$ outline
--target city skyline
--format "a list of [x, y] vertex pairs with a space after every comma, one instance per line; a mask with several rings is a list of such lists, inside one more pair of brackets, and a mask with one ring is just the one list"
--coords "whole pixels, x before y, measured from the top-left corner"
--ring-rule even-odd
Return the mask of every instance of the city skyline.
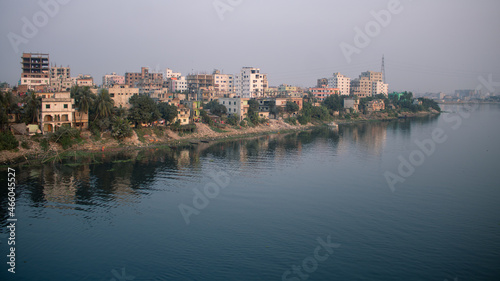
[[[211, 73], [214, 68], [229, 74], [235, 74], [244, 66], [258, 67], [268, 75], [269, 85], [288, 84], [305, 87], [314, 87], [318, 78], [327, 78], [337, 71], [352, 79], [367, 70], [380, 71], [382, 55], [385, 55], [386, 78], [391, 90], [408, 90], [416, 92], [440, 92], [451, 93], [458, 89], [473, 89], [478, 83], [478, 77], [492, 75], [495, 82], [500, 75], [497, 66], [500, 60], [496, 54], [500, 40], [488, 32], [492, 26], [499, 26], [500, 20], [493, 15], [500, 6], [496, 1], [484, 1], [481, 6], [464, 1], [421, 2], [401, 1], [357, 1], [350, 3], [279, 1], [268, 3], [261, 1], [232, 1], [224, 0], [208, 1], [194, 5], [190, 2], [163, 3], [154, 1], [146, 5], [134, 2], [58, 1], [43, 0], [39, 1], [1, 3], [2, 19], [0, 46], [2, 47], [0, 80], [16, 86], [20, 74], [19, 59], [23, 52], [36, 52], [49, 53], [51, 64], [70, 66], [73, 75], [90, 73], [96, 82], [105, 74], [115, 72], [121, 75], [147, 66], [153, 71], [163, 71], [168, 68], [184, 74], [202, 72]], [[351, 54], [346, 54], [346, 46], [350, 46]], [[29, 24], [35, 27], [29, 35]]]

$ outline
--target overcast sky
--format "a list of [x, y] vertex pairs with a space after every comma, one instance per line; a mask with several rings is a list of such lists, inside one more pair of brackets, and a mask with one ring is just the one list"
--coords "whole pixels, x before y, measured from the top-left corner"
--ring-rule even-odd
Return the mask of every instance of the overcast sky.
[[[211, 72], [216, 68], [228, 73], [237, 73], [242, 66], [253, 66], [268, 74], [270, 85], [276, 86], [283, 83], [301, 86], [314, 86], [318, 78], [327, 77], [336, 71], [355, 79], [363, 70], [381, 71], [381, 55], [385, 55], [386, 78], [391, 90], [408, 90], [416, 92], [452, 92], [456, 89], [474, 89], [479, 83], [478, 77], [492, 75], [494, 81], [500, 81], [500, 0], [467, 1], [463, 0], [401, 0], [399, 6], [387, 7], [393, 0], [354, 0], [348, 1], [320, 0], [156, 0], [135, 1], [61, 0], [56, 10], [52, 4], [49, 15], [39, 3], [53, 2], [57, 0], [24, 1], [2, 0], [0, 4], [0, 49], [0, 80], [15, 85], [21, 76], [20, 57], [24, 51], [49, 53], [51, 64], [70, 66], [72, 76], [90, 73], [98, 84], [102, 83], [102, 74], [114, 72], [122, 75], [126, 72], [139, 72], [141, 66], [149, 66], [152, 70], [170, 68], [184, 75], [193, 72]], [[356, 27], [364, 32], [368, 26], [369, 41], [355, 43]], [[392, 16], [387, 22], [377, 23], [373, 12]], [[347, 46], [352, 53], [346, 57], [340, 46]], [[25, 26], [31, 24], [38, 29], [34, 32]]]

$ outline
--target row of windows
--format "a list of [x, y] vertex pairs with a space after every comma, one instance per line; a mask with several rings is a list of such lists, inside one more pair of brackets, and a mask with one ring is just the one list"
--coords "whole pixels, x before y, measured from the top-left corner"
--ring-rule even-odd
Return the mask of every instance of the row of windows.
[[[46, 109], [50, 109], [50, 107], [51, 109], [50, 104], [46, 104], [45, 107]], [[64, 104], [63, 107], [65, 109], [69, 108], [68, 107], [68, 104]], [[57, 106], [57, 104], [54, 104], [54, 106]], [[74, 106], [71, 107], [74, 108]]]

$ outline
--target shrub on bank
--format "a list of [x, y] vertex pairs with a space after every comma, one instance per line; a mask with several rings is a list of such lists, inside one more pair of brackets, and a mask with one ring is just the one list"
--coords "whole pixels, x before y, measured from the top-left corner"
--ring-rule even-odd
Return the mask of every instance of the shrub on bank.
[[3, 150], [10, 150], [18, 148], [19, 144], [19, 142], [14, 136], [10, 130], [8, 130], [4, 132], [0, 132], [0, 151]]

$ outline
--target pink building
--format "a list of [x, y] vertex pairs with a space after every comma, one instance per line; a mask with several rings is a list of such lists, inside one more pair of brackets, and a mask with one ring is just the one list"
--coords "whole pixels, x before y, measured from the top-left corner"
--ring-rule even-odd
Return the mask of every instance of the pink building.
[[309, 91], [312, 93], [313, 97], [314, 98], [318, 100], [318, 102], [322, 102], [329, 96], [334, 94], [338, 95], [340, 94], [340, 90], [337, 88], [309, 88]]

